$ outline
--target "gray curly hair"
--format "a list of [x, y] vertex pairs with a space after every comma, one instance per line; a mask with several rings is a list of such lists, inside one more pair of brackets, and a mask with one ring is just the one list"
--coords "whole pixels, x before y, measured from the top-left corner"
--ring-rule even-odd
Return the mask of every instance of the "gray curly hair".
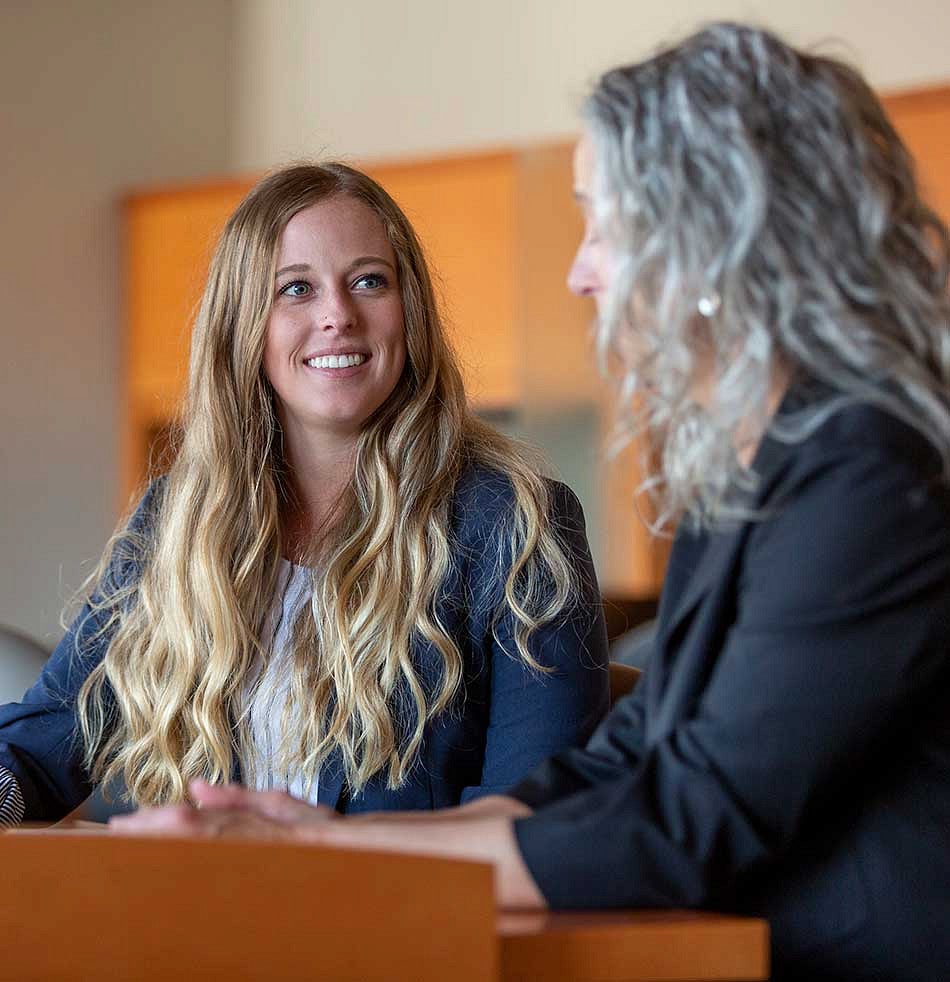
[[[644, 62], [606, 72], [586, 102], [584, 116], [596, 156], [594, 202], [597, 220], [614, 247], [616, 265], [599, 331], [601, 356], [620, 351], [635, 321], [639, 357], [621, 373], [627, 433], [645, 433], [658, 462], [651, 489], [663, 521], [687, 515], [705, 525], [740, 510], [741, 492], [756, 480], [736, 455], [737, 435], [751, 419], [767, 419], [766, 405], [777, 369], [819, 385], [806, 410], [772, 420], [771, 433], [788, 441], [801, 440], [844, 405], [858, 400], [875, 404], [916, 428], [936, 447], [950, 475], [950, 305], [947, 300], [950, 241], [946, 227], [920, 197], [911, 158], [870, 87], [856, 70], [839, 61], [796, 51], [768, 32], [736, 24], [714, 24]], [[710, 397], [698, 405], [693, 394], [701, 364], [715, 364]], [[715, 293], [721, 301], [710, 317], [697, 316], [698, 302]]]

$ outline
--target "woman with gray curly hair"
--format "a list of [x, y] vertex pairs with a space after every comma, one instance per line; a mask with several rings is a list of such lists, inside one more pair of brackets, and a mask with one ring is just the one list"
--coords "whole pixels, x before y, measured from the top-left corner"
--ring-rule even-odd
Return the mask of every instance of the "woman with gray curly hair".
[[678, 523], [651, 665], [636, 691], [619, 703], [586, 748], [554, 757], [505, 795], [409, 823], [391, 815], [359, 825], [281, 798], [231, 789], [193, 788], [205, 810], [140, 813], [127, 827], [263, 832], [323, 843], [364, 844], [494, 861], [502, 904], [560, 908], [661, 907], [712, 908], [765, 916], [771, 925], [775, 978], [936, 979], [950, 966], [950, 721], [950, 324], [947, 229], [919, 197], [911, 159], [869, 87], [854, 70], [837, 61], [796, 51], [765, 31], [719, 23], [648, 60], [604, 74], [586, 105], [586, 130], [576, 154], [576, 193], [586, 215], [586, 233], [570, 274], [570, 287], [599, 304], [601, 354], [620, 367], [628, 428], [645, 436], [656, 465], [649, 486], [667, 523]]

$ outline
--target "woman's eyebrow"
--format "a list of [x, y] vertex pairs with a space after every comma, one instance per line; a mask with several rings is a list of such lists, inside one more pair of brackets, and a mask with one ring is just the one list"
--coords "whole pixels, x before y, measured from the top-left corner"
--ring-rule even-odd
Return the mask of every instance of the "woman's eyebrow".
[[[354, 259], [348, 266], [346, 271], [350, 272], [361, 266], [377, 264], [381, 264], [386, 266], [396, 272], [394, 265], [386, 259], [382, 257], [374, 255], [366, 255]], [[311, 265], [304, 263], [297, 263], [282, 267], [275, 272], [275, 279], [283, 275], [289, 273], [301, 273], [311, 271]]]
[[308, 272], [311, 268], [307, 263], [299, 263], [297, 264], [293, 264], [283, 267], [276, 272], [275, 277], [279, 277], [284, 274], [292, 272]]
[[361, 266], [367, 265], [382, 264], [388, 267], [395, 272], [395, 268], [392, 263], [382, 257], [374, 255], [365, 255], [357, 258], [351, 262], [347, 268], [348, 271], [352, 271]]

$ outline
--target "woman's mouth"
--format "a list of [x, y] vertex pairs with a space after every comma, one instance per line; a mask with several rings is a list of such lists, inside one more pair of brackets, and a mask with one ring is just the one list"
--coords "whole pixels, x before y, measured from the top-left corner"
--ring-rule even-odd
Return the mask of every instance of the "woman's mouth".
[[368, 356], [361, 353], [344, 353], [337, 355], [326, 355], [314, 357], [304, 361], [308, 367], [322, 369], [335, 369], [355, 367], [364, 363]]

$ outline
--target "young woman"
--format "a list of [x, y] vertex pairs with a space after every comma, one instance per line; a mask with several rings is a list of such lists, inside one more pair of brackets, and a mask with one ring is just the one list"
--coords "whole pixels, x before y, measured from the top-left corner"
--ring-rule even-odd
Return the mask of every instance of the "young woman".
[[333, 814], [272, 794], [196, 785], [201, 810], [156, 810], [128, 818], [126, 828], [252, 834], [483, 858], [495, 863], [501, 903], [553, 907], [709, 907], [765, 916], [771, 928], [774, 979], [945, 979], [950, 961], [950, 490], [950, 317], [948, 231], [919, 197], [910, 158], [870, 89], [855, 71], [835, 60], [803, 54], [763, 31], [721, 23], [646, 61], [606, 73], [587, 103], [587, 134], [577, 150], [575, 190], [586, 212], [587, 231], [570, 275], [571, 288], [599, 302], [602, 342], [620, 357], [661, 463], [654, 485], [664, 511], [680, 523], [662, 599], [655, 648], [644, 680], [613, 711], [587, 747], [559, 754], [506, 795], [421, 820], [327, 821]]
[[0, 771], [7, 819], [57, 819], [79, 804], [95, 785], [122, 781], [135, 806], [182, 801], [190, 778], [279, 789], [347, 811], [444, 807], [506, 788], [551, 752], [584, 741], [607, 708], [606, 640], [600, 600], [579, 505], [567, 488], [543, 478], [524, 450], [473, 417], [442, 327], [422, 251], [406, 218], [380, 185], [350, 167], [331, 164], [282, 169], [256, 186], [229, 220], [215, 256], [193, 334], [189, 390], [181, 446], [170, 472], [152, 485], [135, 514], [107, 549], [87, 604], [22, 703], [0, 708]]

